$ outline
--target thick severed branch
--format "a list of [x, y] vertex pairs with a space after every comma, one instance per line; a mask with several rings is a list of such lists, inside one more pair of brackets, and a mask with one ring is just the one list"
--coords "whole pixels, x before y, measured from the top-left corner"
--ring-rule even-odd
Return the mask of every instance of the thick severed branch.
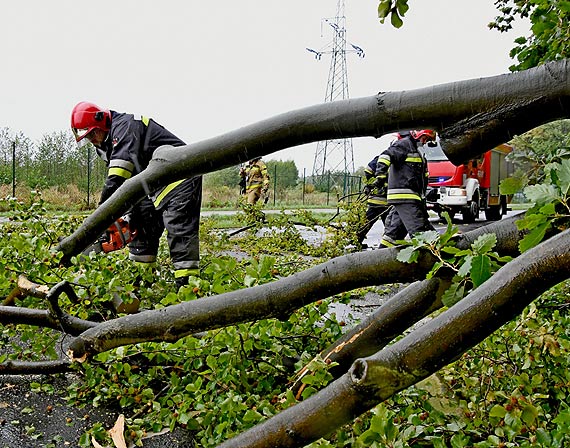
[[369, 357], [356, 360], [349, 371], [317, 394], [222, 444], [220, 448], [251, 448], [272, 446], [287, 447], [302, 447], [322, 437], [400, 391], [422, 380], [458, 358], [465, 352], [521, 313], [524, 308], [549, 288], [570, 277], [570, 231], [568, 230], [528, 251], [498, 271], [491, 281], [486, 282], [458, 303], [437, 317], [416, 329], [400, 340]]
[[[151, 310], [101, 323], [78, 336], [70, 346], [72, 358], [83, 358], [124, 345], [148, 341], [174, 341], [187, 335], [248, 321], [269, 318], [283, 318], [295, 310], [315, 301], [357, 288], [381, 284], [407, 282], [424, 279], [435, 261], [435, 256], [425, 253], [418, 263], [409, 264], [397, 261], [398, 248], [355, 253], [335, 258], [312, 268], [277, 281], [247, 289], [234, 291], [211, 297], [206, 297], [157, 310]], [[496, 251], [511, 251], [514, 244], [506, 239], [520, 240], [521, 233], [516, 226], [517, 216], [493, 224], [488, 228], [499, 236]], [[483, 232], [477, 228], [473, 236], [470, 231], [460, 237], [457, 244], [460, 248], [467, 247]]]
[[424, 278], [434, 261], [430, 255], [422, 257], [420, 261], [411, 265], [397, 261], [397, 249], [381, 250], [355, 253], [335, 258], [289, 277], [266, 284], [182, 303], [157, 310], [150, 310], [101, 323], [78, 336], [70, 345], [71, 358], [82, 358], [125, 345], [148, 341], [174, 341], [191, 334], [235, 324], [269, 318], [286, 318], [294, 311], [317, 300], [357, 288], [385, 283], [395, 283], [406, 277], [407, 281]]
[[26, 362], [22, 361], [7, 361], [3, 363], [0, 363], [0, 375], [21, 375], [44, 374], [52, 374], [69, 372], [73, 370], [70, 360], [60, 359], [59, 360]]
[[570, 110], [570, 59], [565, 59], [520, 72], [456, 82], [402, 92], [382, 92], [373, 96], [321, 104], [285, 113], [210, 139], [177, 148], [165, 146], [157, 150], [147, 169], [128, 180], [103, 204], [88, 217], [76, 232], [61, 241], [58, 248], [63, 254], [61, 262], [66, 263], [98, 237], [110, 224], [147, 193], [178, 179], [204, 174], [241, 163], [257, 156], [263, 156], [284, 149], [308, 143], [331, 139], [372, 136], [377, 137], [397, 130], [429, 127], [438, 131], [443, 149], [452, 162], [461, 163], [485, 152], [495, 146], [511, 139], [514, 134], [520, 133], [552, 120], [568, 117]]
[[[49, 310], [32, 309], [20, 307], [8, 306], [0, 306], [0, 324], [4, 325], [11, 324], [22, 324], [48, 328], [61, 331], [63, 330], [60, 319], [54, 317]], [[63, 317], [66, 322], [65, 329], [65, 333], [73, 336], [77, 336], [85, 331], [98, 325], [100, 323], [85, 320], [69, 315], [64, 314]]]

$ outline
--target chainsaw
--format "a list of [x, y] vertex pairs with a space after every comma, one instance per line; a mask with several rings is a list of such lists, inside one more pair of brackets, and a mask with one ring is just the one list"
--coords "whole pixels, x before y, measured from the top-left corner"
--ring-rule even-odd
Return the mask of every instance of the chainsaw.
[[99, 239], [85, 249], [82, 254], [87, 255], [92, 252], [99, 253], [109, 253], [123, 248], [135, 238], [136, 234], [136, 229], [131, 229], [128, 221], [125, 217], [121, 217], [111, 225]]

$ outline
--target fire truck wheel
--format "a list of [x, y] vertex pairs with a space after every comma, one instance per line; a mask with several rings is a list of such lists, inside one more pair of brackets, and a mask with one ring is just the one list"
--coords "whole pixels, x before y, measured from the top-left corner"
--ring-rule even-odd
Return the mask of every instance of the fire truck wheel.
[[462, 215], [464, 224], [465, 223], [471, 223], [473, 222], [478, 218], [479, 214], [479, 208], [478, 203], [475, 199], [462, 209]]

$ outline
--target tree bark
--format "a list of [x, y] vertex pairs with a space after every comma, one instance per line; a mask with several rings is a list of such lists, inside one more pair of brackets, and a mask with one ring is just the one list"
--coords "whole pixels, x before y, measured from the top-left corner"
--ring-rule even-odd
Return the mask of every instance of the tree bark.
[[95, 327], [87, 330], [75, 339], [70, 346], [72, 358], [83, 358], [124, 345], [148, 341], [174, 341], [191, 334], [244, 322], [270, 318], [286, 318], [295, 310], [320, 299], [357, 288], [385, 283], [399, 282], [405, 277], [407, 281], [424, 278], [434, 262], [432, 256], [427, 254], [418, 263], [408, 264], [397, 261], [397, 248], [355, 253], [335, 258], [289, 277], [266, 284], [182, 303], [161, 309], [151, 310], [101, 323]]
[[[101, 323], [78, 336], [70, 345], [70, 357], [80, 359], [124, 345], [150, 341], [175, 341], [187, 335], [248, 321], [270, 318], [283, 318], [295, 310], [320, 299], [357, 288], [388, 283], [406, 283], [423, 279], [435, 262], [435, 257], [427, 253], [423, 254], [418, 262], [410, 264], [397, 261], [398, 248], [354, 253], [339, 257], [283, 279], [255, 287], [203, 298], [156, 310], [151, 310]], [[493, 223], [488, 228], [499, 236], [497, 250], [512, 251], [522, 234], [515, 226], [519, 216]], [[457, 244], [461, 248], [466, 248], [485, 231], [478, 229], [474, 233], [468, 232], [460, 237]]]
[[470, 348], [483, 340], [517, 315], [530, 303], [542, 293], [561, 281], [570, 277], [570, 231], [567, 230], [525, 253], [498, 271], [490, 281], [486, 282], [454, 306], [392, 345], [367, 358], [357, 359], [347, 373], [313, 396], [230, 440], [220, 445], [220, 448], [291, 447], [301, 447], [320, 438], [398, 392], [429, 376], [453, 361]]
[[[415, 282], [398, 293], [368, 318], [352, 329], [320, 354], [324, 360], [339, 363], [328, 371], [336, 378], [345, 373], [353, 362], [358, 358], [368, 356], [378, 351], [384, 347], [398, 335], [442, 306], [439, 295], [449, 286], [449, 279], [439, 278]], [[515, 256], [519, 254], [518, 243], [525, 233], [518, 229], [516, 222], [526, 215], [522, 213], [463, 234], [457, 242], [457, 247], [462, 250], [470, 248], [477, 238], [484, 234], [493, 233], [497, 236], [497, 243], [494, 249], [502, 255]], [[303, 386], [301, 381], [303, 376], [310, 372], [306, 369], [302, 369], [298, 374], [291, 388], [295, 394], [300, 393]]]
[[166, 146], [157, 150], [147, 169], [127, 181], [70, 236], [61, 241], [57, 249], [62, 252], [61, 263], [66, 263], [98, 237], [115, 220], [148, 192], [182, 178], [203, 174], [241, 163], [257, 156], [263, 156], [287, 148], [303, 144], [330, 139], [371, 136], [378, 137], [384, 134], [404, 129], [433, 128], [439, 132], [443, 148], [451, 161], [459, 163], [479, 155], [491, 148], [510, 139], [514, 134], [526, 131], [546, 122], [567, 117], [570, 110], [570, 60], [565, 59], [520, 72], [444, 84], [415, 90], [396, 92], [382, 92], [373, 96], [321, 104], [285, 113], [210, 139], [177, 148]]

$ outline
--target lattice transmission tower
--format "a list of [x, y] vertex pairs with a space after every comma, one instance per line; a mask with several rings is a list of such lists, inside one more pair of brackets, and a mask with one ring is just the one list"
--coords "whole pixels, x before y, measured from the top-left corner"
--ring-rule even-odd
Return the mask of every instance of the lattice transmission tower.
[[[321, 25], [328, 24], [333, 31], [333, 40], [320, 50], [306, 49], [314, 54], [316, 59], [320, 61], [323, 55], [330, 54], [331, 60], [325, 97], [325, 103], [349, 98], [347, 64], [347, 53], [355, 53], [360, 57], [364, 57], [363, 49], [347, 41], [346, 34], [345, 0], [338, 0], [336, 17], [323, 19]], [[354, 163], [352, 139], [339, 139], [337, 140], [327, 140], [318, 142], [315, 154], [312, 174], [315, 180], [328, 173], [336, 173], [340, 172], [350, 174], [354, 173]]]

